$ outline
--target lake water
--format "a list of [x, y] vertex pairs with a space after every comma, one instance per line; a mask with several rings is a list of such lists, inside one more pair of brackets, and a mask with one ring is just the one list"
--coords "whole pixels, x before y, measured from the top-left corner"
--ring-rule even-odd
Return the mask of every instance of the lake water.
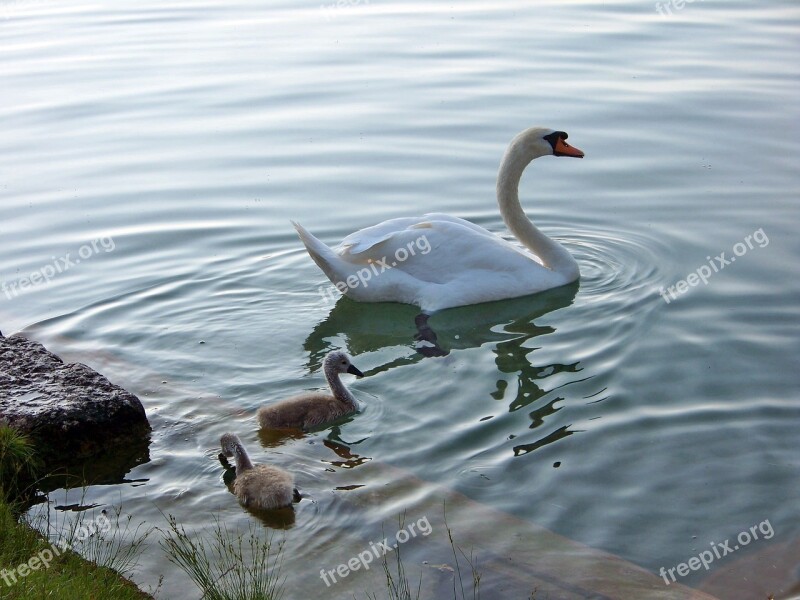
[[[421, 498], [439, 506], [441, 489], [639, 566], [653, 575], [767, 520], [775, 533], [678, 580], [728, 600], [798, 593], [800, 573], [757, 559], [781, 545], [783, 556], [800, 557], [798, 422], [800, 311], [798, 172], [800, 153], [800, 8], [794, 0], [661, 2], [624, 0], [441, 2], [254, 3], [0, 0], [0, 283], [0, 328], [6, 336], [20, 330], [66, 358], [87, 363], [142, 398], [154, 430], [148, 461], [128, 472], [123, 483], [88, 487], [83, 503], [120, 506], [137, 521], [164, 526], [163, 510], [194, 532], [208, 531], [214, 516], [235, 527], [262, 522], [241, 509], [224, 485], [216, 454], [220, 434], [237, 430], [256, 459], [294, 470], [305, 497], [295, 510], [293, 527], [283, 530], [288, 597], [339, 597], [382, 588], [363, 571], [328, 589], [318, 577], [378, 536]], [[510, 138], [532, 124], [566, 130], [585, 160], [542, 158], [527, 170], [519, 194], [530, 217], [579, 259], [581, 284], [536, 297], [441, 312], [430, 320], [449, 356], [425, 359], [414, 351], [414, 307], [325, 301], [327, 281], [305, 252], [289, 221], [294, 218], [331, 246], [351, 231], [391, 217], [448, 211], [505, 236], [494, 195], [496, 168]], [[347, 381], [364, 407], [361, 413], [325, 430], [294, 438], [259, 438], [253, 413], [264, 403], [324, 384], [319, 362], [333, 348], [346, 349], [367, 377]], [[178, 569], [167, 562], [154, 537], [134, 578], [146, 590], [165, 575], [161, 598], [199, 597]], [[417, 483], [381, 496], [383, 473], [396, 470]], [[446, 562], [416, 539], [411, 559]], [[62, 272], [21, 290], [21, 280], [51, 267]], [[488, 568], [484, 598], [517, 597], [501, 591]], [[52, 492], [51, 506], [82, 500], [75, 490]], [[452, 525], [455, 540], [470, 538], [468, 518]], [[427, 586], [432, 570], [408, 564]], [[518, 533], [498, 526], [498, 540]]]

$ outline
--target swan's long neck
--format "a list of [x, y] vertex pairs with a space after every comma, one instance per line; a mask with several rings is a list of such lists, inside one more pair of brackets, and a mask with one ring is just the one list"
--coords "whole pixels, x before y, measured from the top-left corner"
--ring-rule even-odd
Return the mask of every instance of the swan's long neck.
[[339, 373], [336, 369], [335, 364], [331, 363], [326, 363], [324, 366], [324, 372], [334, 397], [339, 401], [351, 407], [355, 407], [356, 405], [355, 399], [340, 378]]
[[577, 262], [566, 249], [540, 231], [526, 216], [521, 206], [518, 193], [520, 180], [524, 170], [532, 160], [540, 156], [525, 153], [520, 145], [512, 143], [502, 160], [497, 183], [497, 197], [500, 211], [505, 223], [513, 235], [525, 246], [540, 258], [545, 267], [574, 279], [579, 273]]
[[249, 456], [240, 442], [234, 446], [234, 456], [236, 464], [236, 468], [237, 474], [253, 468], [253, 464]]

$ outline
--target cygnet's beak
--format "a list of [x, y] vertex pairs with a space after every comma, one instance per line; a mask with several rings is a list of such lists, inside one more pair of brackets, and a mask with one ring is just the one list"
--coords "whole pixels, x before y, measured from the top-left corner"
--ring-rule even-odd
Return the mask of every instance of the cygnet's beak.
[[356, 375], [358, 377], [363, 377], [364, 375], [360, 370], [353, 365], [352, 364], [348, 367], [347, 371], [348, 373]]
[[554, 147], [554, 156], [565, 156], [583, 158], [584, 156], [584, 152], [568, 144], [563, 137], [559, 137]]

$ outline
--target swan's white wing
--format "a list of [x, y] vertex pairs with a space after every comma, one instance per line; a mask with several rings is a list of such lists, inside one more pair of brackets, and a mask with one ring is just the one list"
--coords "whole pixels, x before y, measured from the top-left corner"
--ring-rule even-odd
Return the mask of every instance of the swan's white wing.
[[423, 217], [407, 217], [387, 220], [373, 226], [356, 231], [344, 238], [341, 242], [334, 250], [341, 255], [346, 253], [355, 255], [365, 251], [374, 246], [390, 238], [394, 234], [405, 230], [424, 219]]
[[477, 233], [494, 237], [492, 233], [475, 224], [460, 218], [441, 213], [431, 213], [418, 217], [411, 217], [390, 219], [373, 226], [355, 232], [345, 237], [334, 250], [341, 255], [356, 255], [367, 251], [371, 248], [388, 240], [397, 234], [409, 229], [429, 226], [433, 223], [438, 222], [453, 223], [461, 225], [470, 229]]
[[344, 293], [356, 300], [371, 302], [392, 301], [419, 305], [424, 311], [433, 311], [448, 307], [479, 303], [531, 294], [568, 283], [564, 276], [541, 265], [539, 259], [526, 249], [515, 245], [470, 222], [446, 215], [433, 214], [422, 217], [394, 219], [349, 235], [336, 249], [330, 249], [299, 226], [295, 225], [311, 255], [333, 283]]
[[375, 265], [382, 270], [373, 285], [381, 285], [380, 279], [391, 270], [397, 270], [421, 282], [444, 284], [460, 277], [484, 277], [486, 272], [497, 273], [510, 272], [527, 278], [537, 275], [540, 270], [549, 273], [548, 269], [540, 265], [533, 254], [508, 242], [486, 230], [462, 220], [419, 220], [405, 228], [369, 238], [371, 245], [362, 242], [362, 250], [357, 253], [352, 253], [352, 248], [340, 248], [340, 256], [355, 266]]
[[405, 229], [384, 234], [381, 241], [356, 254], [343, 256], [358, 277], [358, 284], [348, 286], [345, 292], [354, 299], [362, 301], [395, 301], [414, 304], [429, 312], [449, 307], [485, 302], [530, 294], [567, 283], [562, 276], [541, 265], [533, 254], [471, 224], [466, 225], [454, 220], [421, 220]]

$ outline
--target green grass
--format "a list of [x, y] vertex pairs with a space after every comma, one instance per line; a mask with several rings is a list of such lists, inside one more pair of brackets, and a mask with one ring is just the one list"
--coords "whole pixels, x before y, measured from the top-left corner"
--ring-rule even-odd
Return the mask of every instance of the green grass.
[[141, 523], [134, 528], [131, 524], [132, 516], [123, 517], [120, 508], [110, 514], [105, 510], [89, 519], [87, 513], [80, 512], [77, 516], [65, 515], [54, 523], [49, 510], [44, 508], [37, 513], [30, 513], [25, 519], [27, 524], [56, 547], [70, 547], [86, 560], [97, 565], [111, 569], [123, 576], [131, 573], [137, 565], [144, 543], [155, 528], [143, 528]]
[[32, 485], [41, 466], [31, 442], [27, 436], [0, 421], [0, 501], [15, 503], [17, 499], [21, 498], [29, 492]]
[[[394, 552], [394, 560], [392, 565], [384, 553], [382, 563], [386, 592], [380, 596], [375, 592], [367, 593], [367, 600], [378, 600], [384, 598], [388, 600], [420, 600], [422, 584], [422, 575], [415, 587], [407, 575], [401, 552], [402, 545], [398, 545]], [[445, 508], [445, 526], [454, 561], [453, 600], [468, 600], [464, 585], [460, 555], [466, 562], [465, 568], [469, 566], [472, 582], [472, 600], [480, 600], [480, 582], [481, 576], [477, 566], [477, 560], [471, 550], [469, 557], [456, 543], [446, 519], [446, 505]], [[404, 529], [404, 514], [398, 521], [399, 529]]]
[[[280, 577], [282, 544], [274, 545], [272, 536], [266, 535], [251, 522], [249, 530], [244, 532], [230, 531], [225, 524], [216, 518], [213, 530], [209, 535], [190, 535], [171, 515], [167, 517], [168, 529], [162, 532], [161, 545], [170, 560], [189, 576], [201, 592], [204, 600], [279, 600], [284, 594], [284, 578]], [[384, 554], [382, 561], [385, 590], [366, 593], [368, 600], [419, 600], [421, 595], [422, 577], [416, 583], [409, 580], [400, 545], [393, 551], [391, 560]], [[480, 577], [475, 556], [471, 553], [467, 555], [455, 542], [451, 531], [445, 520], [448, 538], [453, 553], [454, 565], [453, 600], [480, 600]], [[467, 577], [471, 578], [471, 593], [462, 580]], [[403, 517], [399, 518], [399, 527], [403, 528]]]
[[368, 600], [379, 600], [379, 598], [385, 598], [388, 600], [420, 600], [422, 580], [421, 575], [416, 587], [412, 584], [407, 575], [401, 552], [401, 547], [399, 544], [397, 548], [393, 553], [395, 558], [392, 566], [384, 553], [382, 559], [382, 566], [384, 574], [384, 580], [386, 587], [386, 594], [381, 596], [376, 593], [367, 593]]
[[[472, 550], [469, 556], [455, 543], [451, 530], [446, 519], [446, 506], [444, 507], [445, 512], [444, 521], [450, 545], [453, 553], [455, 566], [462, 599], [466, 600], [467, 596], [464, 590], [464, 586], [459, 555], [461, 554], [470, 568], [472, 581], [472, 596], [473, 600], [480, 600], [480, 582], [481, 576], [477, 568], [477, 560]], [[458, 598], [455, 578], [454, 576], [453, 587], [453, 594], [454, 600]]]
[[[48, 514], [19, 522], [24, 497], [30, 492], [39, 466], [34, 449], [27, 437], [0, 423], [0, 598], [11, 600], [36, 600], [48, 598], [63, 600], [127, 600], [152, 598], [109, 567], [125, 572], [133, 568], [148, 532], [140, 532], [140, 528], [131, 529], [130, 522], [120, 518], [120, 513], [98, 516], [91, 529], [88, 520], [81, 516], [53, 525]], [[70, 549], [78, 549], [94, 562], [86, 560]]]
[[225, 524], [216, 519], [213, 533], [208, 537], [201, 536], [191, 537], [182, 526], [178, 525], [174, 517], [168, 516], [169, 531], [164, 531], [161, 544], [169, 559], [186, 573], [202, 592], [204, 600], [279, 600], [283, 594], [283, 580], [280, 576], [282, 543], [274, 547], [272, 536], [264, 536], [251, 521], [248, 532], [230, 532]]
[[[0, 501], [0, 570], [0, 587], [0, 597], [9, 600], [29, 600], [47, 598], [57, 598], [61, 600], [114, 600], [143, 599], [151, 597], [107, 567], [101, 567], [87, 561], [72, 551], [61, 552], [59, 544], [54, 545], [60, 555], [56, 556], [53, 546], [27, 524], [18, 522], [9, 505]], [[19, 572], [9, 573], [24, 563], [39, 567], [23, 577]], [[51, 554], [53, 559], [45, 569], [41, 559], [48, 559]], [[29, 562], [37, 557], [41, 560], [38, 564]]]

